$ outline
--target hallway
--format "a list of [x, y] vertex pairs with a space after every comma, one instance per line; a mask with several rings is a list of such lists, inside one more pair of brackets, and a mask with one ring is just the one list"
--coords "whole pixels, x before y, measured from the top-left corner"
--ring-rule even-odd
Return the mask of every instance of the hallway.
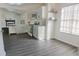
[[10, 38], [10, 44], [9, 42], [8, 47], [9, 47], [7, 51], [7, 56], [71, 56], [76, 55], [77, 48], [76, 50], [76, 48], [72, 46], [61, 42], [57, 40], [42, 41], [41, 41], [31, 37], [27, 34], [18, 34], [16, 35], [11, 35]]

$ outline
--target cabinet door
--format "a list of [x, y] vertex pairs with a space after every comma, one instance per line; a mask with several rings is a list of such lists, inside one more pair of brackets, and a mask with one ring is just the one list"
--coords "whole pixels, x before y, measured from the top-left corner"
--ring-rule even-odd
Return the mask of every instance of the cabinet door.
[[39, 26], [35, 25], [33, 27], [33, 36], [37, 38], [38, 38], [38, 27]]
[[38, 27], [38, 39], [41, 40], [45, 40], [45, 26], [42, 26]]
[[9, 33], [16, 33], [16, 29], [14, 25], [13, 28], [11, 25], [9, 28]]

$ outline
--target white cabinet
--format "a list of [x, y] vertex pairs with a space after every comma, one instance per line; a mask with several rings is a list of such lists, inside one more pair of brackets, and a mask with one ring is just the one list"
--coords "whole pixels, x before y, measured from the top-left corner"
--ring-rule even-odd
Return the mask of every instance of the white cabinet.
[[35, 25], [33, 27], [33, 36], [40, 40], [44, 40], [45, 38], [45, 26], [41, 26]]
[[1, 24], [1, 27], [6, 27], [6, 23], [5, 20], [0, 20]]
[[34, 25], [33, 28], [33, 36], [37, 38], [38, 40], [38, 25]]
[[9, 26], [9, 33], [11, 34], [12, 33], [16, 33], [16, 29], [15, 26]]
[[38, 36], [39, 40], [45, 40], [45, 26], [39, 26], [38, 29]]

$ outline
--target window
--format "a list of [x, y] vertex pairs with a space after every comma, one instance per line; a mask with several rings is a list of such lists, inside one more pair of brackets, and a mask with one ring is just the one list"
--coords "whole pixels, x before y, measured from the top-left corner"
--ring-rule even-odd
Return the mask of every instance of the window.
[[62, 13], [61, 18], [61, 23], [60, 28], [60, 32], [63, 32], [72, 34], [79, 35], [79, 4], [75, 4], [77, 5], [74, 5], [62, 8], [61, 15]]

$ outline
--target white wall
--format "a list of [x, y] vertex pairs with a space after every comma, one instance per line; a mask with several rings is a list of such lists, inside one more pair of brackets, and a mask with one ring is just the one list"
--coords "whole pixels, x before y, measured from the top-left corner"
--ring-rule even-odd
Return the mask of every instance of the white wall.
[[[2, 9], [1, 7], [0, 12], [0, 19], [2, 19], [3, 25], [6, 25], [4, 23], [6, 18], [7, 21], [10, 17], [11, 18], [15, 20], [15, 26], [9, 26], [9, 33], [24, 33], [28, 31], [28, 27], [27, 22], [28, 24], [27, 19], [27, 13], [20, 14], [6, 10], [7, 9]], [[21, 24], [21, 20], [24, 20], [25, 22], [25, 24]], [[4, 26], [4, 27], [5, 27], [6, 26]]]
[[33, 19], [32, 18], [32, 14], [35, 13], [41, 17], [36, 20], [40, 21], [40, 25], [44, 25], [42, 26], [46, 25], [47, 16], [47, 12], [46, 9], [47, 11], [47, 6], [42, 6], [44, 7], [41, 7], [35, 10], [33, 10], [30, 12], [26, 12], [22, 14], [21, 15], [23, 20], [26, 20], [26, 26], [25, 24], [26, 28], [26, 33], [27, 31], [30, 35], [30, 30], [31, 26], [27, 23], [30, 21], [30, 23]]
[[[56, 8], [54, 4], [49, 3], [48, 5], [47, 3], [47, 12], [46, 10], [47, 14], [47, 15], [46, 19], [47, 17], [46, 22], [46, 32], [47, 36], [46, 34], [47, 41], [48, 40], [52, 38], [55, 38], [55, 20], [51, 20], [49, 19], [51, 15], [52, 17], [55, 16], [55, 13], [51, 11], [54, 10], [51, 8]], [[53, 15], [50, 14], [51, 12], [52, 14]], [[52, 7], [52, 5], [53, 5], [53, 6]], [[51, 24], [50, 25], [50, 23], [51, 23]]]
[[17, 25], [17, 21], [16, 23], [17, 19], [19, 22], [19, 19], [17, 17], [20, 15], [14, 12], [12, 12], [2, 8], [0, 8], [0, 20], [2, 20], [3, 24], [2, 22], [2, 27], [4, 25], [5, 28], [6, 26], [4, 22], [6, 21], [4, 20], [9, 20], [9, 18], [13, 18], [11, 19], [15, 20], [15, 25], [17, 26], [9, 26], [9, 33], [16, 33], [16, 29], [18, 26]]
[[19, 19], [17, 20], [16, 21], [16, 33], [21, 33], [25, 30], [22, 29], [26, 29], [21, 26], [24, 24], [21, 24], [21, 15], [17, 17]]
[[13, 18], [11, 19], [15, 20], [15, 26], [9, 26], [9, 32], [12, 33], [16, 33], [17, 28], [16, 30], [16, 28], [19, 26], [17, 26], [17, 22], [16, 21], [20, 19], [16, 18], [19, 16], [17, 13], [6, 11], [6, 15], [5, 15], [7, 19], [9, 18]]
[[4, 49], [3, 37], [2, 35], [1, 28], [2, 30], [1, 26], [2, 28], [1, 23], [1, 19], [0, 21], [0, 56], [5, 56], [6, 54], [6, 53]]
[[38, 17], [37, 19], [40, 23], [40, 25], [44, 25], [45, 26], [46, 25], [47, 15], [47, 7], [48, 6], [44, 5], [39, 8], [33, 11], [32, 13], [36, 13]]
[[79, 36], [66, 33], [60, 32], [60, 26], [61, 14], [61, 9], [59, 9], [59, 11], [57, 13], [56, 17], [57, 19], [55, 25], [55, 38], [59, 40], [70, 44], [75, 46], [79, 47]]
[[21, 14], [20, 17], [21, 18], [19, 22], [20, 22], [22, 20], [26, 21], [25, 22], [25, 24], [21, 24], [19, 23], [19, 25], [18, 29], [20, 33], [30, 32], [28, 31], [30, 31], [30, 27], [28, 22], [32, 20], [32, 16], [31, 18], [32, 14], [33, 13], [24, 12], [26, 13]]
[[5, 49], [4, 51], [4, 46], [2, 33], [2, 27], [5, 27], [5, 21], [3, 21], [4, 17], [2, 16], [4, 16], [1, 8], [0, 11], [0, 56], [5, 56], [6, 54]]
[[[5, 21], [7, 19], [9, 18], [15, 19], [15, 24], [16, 26], [11, 26], [9, 27], [10, 33], [23, 33], [23, 31], [26, 32], [26, 29], [27, 27], [25, 25], [22, 25], [20, 24], [20, 20], [22, 20], [22, 19], [24, 20], [21, 16], [21, 15], [14, 12], [8, 11], [9, 10], [3, 9], [3, 8], [0, 8], [0, 55], [6, 55], [6, 53], [4, 49], [3, 36], [2, 36], [2, 32], [1, 32], [2, 27], [6, 27], [6, 24]], [[26, 22], [25, 22], [26, 25]], [[26, 20], [26, 19], [25, 19]], [[20, 29], [20, 30], [19, 30]]]

